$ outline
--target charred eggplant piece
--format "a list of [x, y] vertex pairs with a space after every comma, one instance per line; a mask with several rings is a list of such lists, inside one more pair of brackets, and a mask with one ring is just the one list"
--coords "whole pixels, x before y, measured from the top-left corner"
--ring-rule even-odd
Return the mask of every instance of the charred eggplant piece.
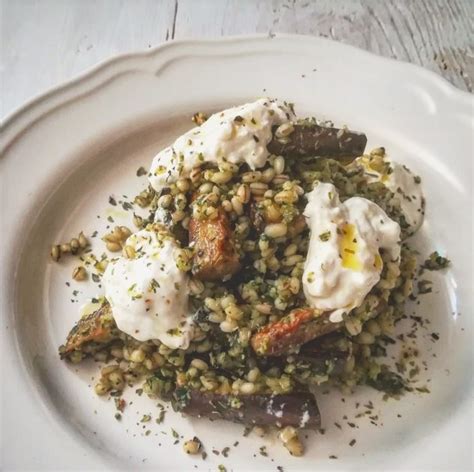
[[298, 393], [275, 395], [225, 395], [182, 388], [175, 391], [172, 403], [174, 410], [193, 416], [207, 417], [212, 420], [221, 419], [249, 425], [271, 425], [301, 427], [316, 429], [320, 427], [320, 415], [314, 395], [307, 393]]
[[80, 319], [68, 334], [65, 344], [59, 347], [59, 354], [61, 359], [70, 358], [74, 353], [78, 353], [76, 359], [84, 357], [98, 351], [115, 340], [119, 339], [119, 331], [115, 323], [110, 306], [106, 301], [98, 310]]
[[344, 340], [345, 335], [339, 332], [334, 332], [312, 340], [302, 345], [299, 351], [299, 355], [307, 355], [313, 357], [325, 357], [329, 355], [337, 357], [347, 357], [351, 354], [347, 348], [342, 349], [339, 345], [339, 341]]
[[293, 132], [283, 140], [273, 138], [267, 146], [268, 151], [273, 154], [294, 157], [303, 156], [307, 157], [318, 156], [329, 156], [333, 158], [354, 158], [363, 154], [367, 143], [367, 138], [365, 134], [350, 131], [344, 128], [340, 129], [336, 128], [324, 127], [313, 124], [295, 124]]
[[333, 332], [341, 327], [343, 323], [334, 323], [329, 320], [330, 312], [324, 312], [310, 308], [299, 308], [294, 310], [288, 315], [275, 322], [265, 325], [255, 334], [251, 337], [251, 344], [254, 350], [258, 355], [267, 356], [279, 356], [294, 351], [300, 346], [320, 336]]
[[313, 340], [301, 346], [299, 352], [295, 357], [297, 362], [308, 362], [313, 371], [327, 372], [328, 365], [331, 364], [331, 371], [334, 375], [342, 373], [346, 363], [353, 350], [346, 348], [341, 348], [337, 342], [345, 336], [341, 334], [334, 332]]
[[232, 275], [239, 270], [240, 266], [239, 257], [234, 245], [232, 233], [227, 215], [224, 210], [220, 207], [217, 218], [211, 219], [209, 218], [201, 220], [192, 217], [189, 223], [189, 235], [191, 244], [194, 244], [194, 252], [192, 272], [198, 278], [202, 280], [209, 281], [222, 280]]

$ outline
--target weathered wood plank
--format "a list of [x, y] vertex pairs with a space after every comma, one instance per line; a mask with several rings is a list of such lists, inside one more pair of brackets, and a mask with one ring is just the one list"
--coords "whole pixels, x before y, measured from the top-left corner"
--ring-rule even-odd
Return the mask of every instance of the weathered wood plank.
[[1, 61], [0, 76], [1, 97], [0, 114], [4, 116], [33, 96], [81, 73], [98, 62], [116, 54], [146, 49], [166, 40], [196, 37], [217, 37], [227, 35], [277, 32], [307, 34], [327, 37], [354, 45], [381, 55], [415, 63], [437, 72], [459, 88], [472, 92], [474, 76], [474, 2], [469, 0], [210, 0], [66, 0], [18, 1], [0, 0], [0, 57]]

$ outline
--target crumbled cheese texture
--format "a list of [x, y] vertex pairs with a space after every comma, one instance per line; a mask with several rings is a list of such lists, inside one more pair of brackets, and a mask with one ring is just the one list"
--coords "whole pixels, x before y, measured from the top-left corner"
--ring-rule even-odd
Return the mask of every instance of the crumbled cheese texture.
[[309, 412], [306, 409], [302, 414], [299, 426], [301, 427], [299, 428], [305, 428], [310, 418]]
[[318, 183], [314, 190], [307, 195], [308, 203], [304, 212], [311, 232], [309, 246], [303, 276], [303, 288], [308, 304], [315, 308], [332, 312], [330, 319], [334, 322], [342, 321], [342, 315], [359, 306], [373, 286], [379, 281], [383, 265], [379, 250], [384, 248], [394, 262], [399, 262], [400, 252], [400, 226], [388, 217], [378, 205], [364, 198], [353, 197], [341, 204], [336, 186], [326, 183]]
[[283, 417], [283, 413], [286, 403], [281, 403], [278, 410], [275, 410], [274, 405], [274, 400], [273, 398], [268, 402], [267, 406], [266, 411], [268, 415], [274, 416], [277, 418], [281, 418]]
[[267, 98], [263, 98], [254, 102], [231, 108], [214, 114], [203, 124], [190, 130], [178, 138], [174, 143], [157, 154], [152, 163], [149, 174], [149, 180], [153, 188], [158, 192], [175, 181], [180, 177], [188, 177], [193, 168], [199, 167], [205, 163], [211, 163], [217, 165], [227, 162], [238, 165], [246, 163], [253, 170], [264, 166], [268, 157], [267, 145], [272, 138], [272, 127], [291, 121], [295, 118], [292, 108], [284, 103]]
[[389, 165], [386, 172], [379, 172], [371, 167], [369, 161], [363, 156], [357, 159], [357, 162], [363, 165], [366, 171], [367, 180], [370, 182], [381, 182], [389, 189], [393, 192], [393, 200], [398, 203], [407, 224], [410, 234], [414, 234], [420, 227], [424, 219], [424, 213], [425, 201], [420, 178], [413, 174], [406, 166], [387, 159], [385, 160]]
[[153, 231], [142, 230], [128, 237], [126, 244], [135, 248], [136, 257], [132, 259], [121, 257], [109, 263], [103, 277], [106, 298], [110, 304], [114, 318], [120, 330], [140, 341], [157, 339], [170, 348], [187, 348], [192, 337], [193, 327], [188, 310], [188, 276], [177, 268], [174, 256], [177, 246], [175, 240], [170, 237], [162, 237]]
[[421, 183], [406, 166], [396, 163], [391, 163], [392, 172], [389, 174], [385, 184], [394, 194], [394, 199], [398, 200], [403, 214], [412, 234], [416, 232], [422, 224], [424, 217], [424, 198]]

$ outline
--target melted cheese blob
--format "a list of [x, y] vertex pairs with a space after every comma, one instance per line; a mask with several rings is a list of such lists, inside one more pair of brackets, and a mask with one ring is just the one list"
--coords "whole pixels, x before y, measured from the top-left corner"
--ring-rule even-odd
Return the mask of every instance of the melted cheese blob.
[[334, 322], [342, 321], [342, 315], [359, 306], [373, 286], [379, 281], [383, 265], [379, 251], [381, 247], [388, 252], [392, 260], [398, 261], [400, 254], [400, 226], [389, 218], [379, 206], [365, 198], [353, 197], [341, 203], [336, 189], [333, 184], [320, 183], [307, 195], [308, 203], [304, 212], [311, 232], [309, 246], [303, 276], [303, 288], [308, 304], [312, 307], [326, 311], [333, 311], [330, 319]]
[[132, 259], [121, 257], [109, 263], [103, 277], [106, 298], [111, 306], [113, 315], [119, 329], [140, 341], [157, 339], [170, 348], [186, 349], [189, 345], [194, 330], [188, 312], [188, 276], [177, 268], [174, 256], [177, 246], [175, 240], [167, 236], [158, 235], [154, 231], [142, 230], [128, 237], [126, 244], [135, 248], [136, 257]]
[[188, 177], [192, 169], [200, 166], [205, 163], [217, 164], [227, 162], [238, 165], [246, 163], [253, 170], [264, 166], [268, 157], [267, 145], [272, 138], [272, 127], [288, 122], [295, 118], [294, 111], [287, 105], [264, 97], [254, 102], [228, 109], [210, 116], [208, 120], [200, 126], [194, 128], [182, 135], [169, 147], [161, 151], [153, 160], [149, 174], [149, 180], [152, 186], [156, 191], [160, 191], [174, 182], [180, 177]]

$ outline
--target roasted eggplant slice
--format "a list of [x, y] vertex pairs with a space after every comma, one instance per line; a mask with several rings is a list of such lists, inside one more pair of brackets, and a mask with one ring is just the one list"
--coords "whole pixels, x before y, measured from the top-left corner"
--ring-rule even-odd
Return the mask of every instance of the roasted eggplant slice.
[[212, 219], [208, 218], [201, 220], [192, 217], [189, 224], [189, 233], [190, 241], [194, 246], [194, 253], [192, 271], [197, 278], [208, 281], [222, 280], [232, 275], [239, 270], [240, 266], [239, 257], [234, 244], [233, 237], [227, 215], [224, 210], [220, 207], [217, 218]]
[[175, 391], [173, 399], [173, 409], [192, 416], [205, 417], [212, 419], [222, 419], [248, 425], [271, 425], [301, 427], [316, 429], [320, 427], [320, 415], [314, 395], [307, 393], [298, 393], [275, 395], [225, 395], [182, 388]]
[[333, 332], [341, 327], [342, 323], [332, 323], [329, 318], [330, 312], [324, 312], [310, 308], [299, 308], [294, 310], [288, 315], [277, 321], [263, 326], [251, 339], [251, 344], [254, 350], [258, 355], [267, 356], [277, 356], [294, 351], [303, 344], [323, 335]]
[[338, 336], [338, 333], [331, 333], [320, 338], [315, 339], [301, 346], [299, 353], [295, 356], [296, 366], [308, 365], [308, 369], [313, 373], [319, 373], [322, 375], [329, 373], [336, 375], [342, 374], [347, 361], [351, 354], [351, 350], [345, 349], [341, 349], [337, 346], [332, 346], [326, 345], [326, 339], [327, 341], [335, 335]]
[[287, 137], [280, 140], [273, 138], [267, 146], [268, 151], [273, 154], [293, 157], [302, 156], [329, 156], [333, 158], [354, 158], [363, 155], [367, 141], [367, 138], [365, 134], [350, 131], [344, 128], [340, 129], [336, 128], [324, 127], [313, 124], [295, 124], [293, 132]]
[[115, 340], [119, 339], [119, 331], [115, 323], [110, 306], [106, 301], [98, 310], [80, 319], [67, 336], [66, 343], [58, 348], [61, 359], [70, 358], [74, 353], [78, 353], [75, 358], [80, 359], [101, 349]]

